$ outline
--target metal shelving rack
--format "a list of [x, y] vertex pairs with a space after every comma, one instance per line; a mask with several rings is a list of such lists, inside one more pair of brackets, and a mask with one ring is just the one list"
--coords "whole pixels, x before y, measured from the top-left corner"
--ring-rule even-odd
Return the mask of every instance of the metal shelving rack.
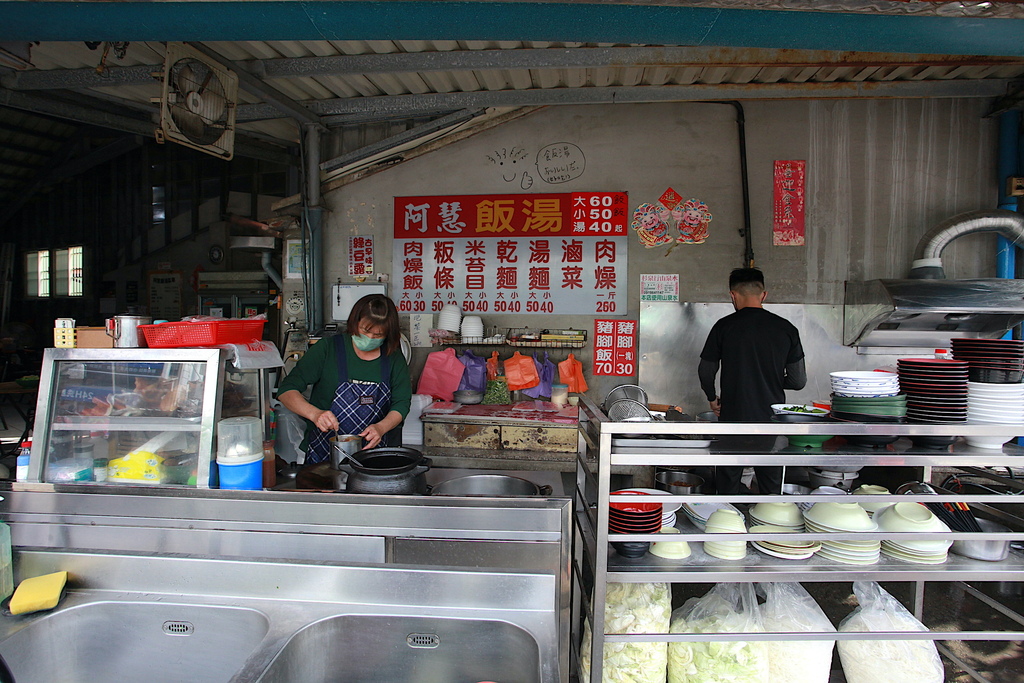
[[[574, 576], [573, 645], [578, 666], [584, 619], [592, 624], [591, 682], [602, 681], [604, 642], [646, 642], [712, 640], [736, 640], [736, 634], [604, 634], [606, 583], [639, 582], [702, 583], [783, 581], [822, 582], [867, 580], [915, 582], [913, 612], [920, 621], [927, 582], [957, 582], [967, 593], [1024, 627], [1024, 618], [963, 581], [1019, 581], [1024, 571], [1024, 555], [1013, 550], [1003, 562], [983, 562], [951, 554], [943, 565], [916, 564], [883, 557], [876, 565], [860, 566], [839, 564], [820, 557], [802, 561], [774, 559], [750, 549], [742, 561], [725, 561], [703, 556], [702, 545], [691, 545], [693, 555], [686, 560], [671, 560], [649, 555], [633, 561], [622, 558], [609, 547], [608, 503], [636, 499], [625, 495], [610, 495], [612, 466], [705, 466], [714, 464], [795, 466], [821, 465], [823, 453], [716, 452], [713, 447], [687, 449], [686, 453], [612, 452], [612, 436], [701, 434], [707, 436], [774, 436], [792, 434], [936, 436], [989, 436], [1012, 432], [1020, 426], [993, 425], [776, 424], [681, 423], [675, 422], [612, 422], [588, 397], [582, 396], [580, 432], [585, 445], [578, 454], [574, 520]], [[830, 463], [840, 465], [919, 467], [922, 481], [929, 481], [933, 466], [964, 468], [977, 476], [980, 467], [1021, 465], [1024, 448], [1010, 444], [999, 450], [972, 448], [959, 441], [947, 450], [850, 449], [827, 454]], [[941, 536], [954, 539], [999, 539], [1024, 540], [1024, 517], [986, 505], [1014, 503], [1015, 497], [992, 494], [932, 495], [846, 496], [842, 501], [964, 502], [1015, 530], [1010, 533], [949, 533]], [[800, 633], [800, 639], [825, 640], [907, 639], [1012, 641], [1024, 639], [1023, 631], [932, 631], [916, 633]], [[803, 540], [934, 539], [935, 533], [729, 534], [729, 540], [764, 540], [798, 537]], [[779, 500], [779, 495], [721, 496], [700, 496], [700, 501], [753, 503]], [[708, 535], [679, 519], [680, 535], [673, 535], [672, 540], [704, 541]], [[648, 541], [665, 540], [657, 534], [614, 534], [615, 541]], [[743, 634], [743, 640], [792, 640], [793, 634]], [[940, 650], [981, 682], [987, 681], [938, 643]], [[821, 496], [786, 495], [786, 502], [821, 502]], [[679, 500], [669, 493], [645, 498], [651, 502]]]

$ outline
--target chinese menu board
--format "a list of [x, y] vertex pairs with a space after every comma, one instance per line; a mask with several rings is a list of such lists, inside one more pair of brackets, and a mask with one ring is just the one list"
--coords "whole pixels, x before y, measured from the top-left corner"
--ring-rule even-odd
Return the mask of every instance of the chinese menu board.
[[365, 277], [374, 273], [373, 242], [373, 236], [348, 236], [348, 275], [354, 277]]
[[595, 320], [593, 376], [631, 376], [637, 374], [637, 336], [638, 328], [637, 321], [600, 319]]
[[401, 313], [439, 312], [446, 304], [458, 304], [464, 313], [625, 314], [627, 302], [618, 300], [627, 287], [628, 199], [625, 192], [588, 193], [396, 197], [394, 207], [394, 244], [395, 298]]
[[805, 191], [805, 172], [806, 162], [802, 160], [776, 160], [774, 164], [773, 221], [773, 246], [803, 246], [805, 242], [805, 211], [804, 207]]

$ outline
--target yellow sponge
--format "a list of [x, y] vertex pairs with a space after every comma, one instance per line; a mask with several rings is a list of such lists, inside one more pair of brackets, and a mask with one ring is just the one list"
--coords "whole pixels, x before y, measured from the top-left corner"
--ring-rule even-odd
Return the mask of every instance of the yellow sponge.
[[10, 612], [15, 615], [51, 609], [55, 607], [59, 601], [68, 576], [66, 571], [58, 572], [23, 580], [18, 586], [11, 598], [9, 604]]

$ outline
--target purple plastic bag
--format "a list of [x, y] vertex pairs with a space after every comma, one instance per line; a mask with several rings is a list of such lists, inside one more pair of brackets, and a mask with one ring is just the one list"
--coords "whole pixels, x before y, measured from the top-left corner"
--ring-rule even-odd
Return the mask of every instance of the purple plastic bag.
[[486, 359], [475, 355], [468, 349], [461, 354], [460, 360], [465, 367], [458, 390], [481, 391], [485, 391], [487, 380]]
[[533, 359], [540, 379], [539, 385], [523, 390], [523, 393], [532, 398], [538, 398], [542, 396], [550, 397], [554, 378], [557, 372], [557, 367], [549, 358], [548, 352], [544, 352], [545, 357], [543, 362], [539, 361], [535, 352]]

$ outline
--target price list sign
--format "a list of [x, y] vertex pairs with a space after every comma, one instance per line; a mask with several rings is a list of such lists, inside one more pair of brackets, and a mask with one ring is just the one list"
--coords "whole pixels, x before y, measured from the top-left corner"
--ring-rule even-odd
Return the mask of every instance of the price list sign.
[[637, 337], [638, 325], [636, 320], [597, 319], [595, 323], [594, 340], [593, 375], [616, 376], [631, 376], [637, 373]]
[[400, 313], [438, 313], [446, 304], [458, 304], [464, 313], [625, 314], [626, 302], [620, 300], [627, 286], [628, 198], [625, 192], [595, 192], [587, 193], [396, 197], [394, 201], [394, 247], [395, 297]]

